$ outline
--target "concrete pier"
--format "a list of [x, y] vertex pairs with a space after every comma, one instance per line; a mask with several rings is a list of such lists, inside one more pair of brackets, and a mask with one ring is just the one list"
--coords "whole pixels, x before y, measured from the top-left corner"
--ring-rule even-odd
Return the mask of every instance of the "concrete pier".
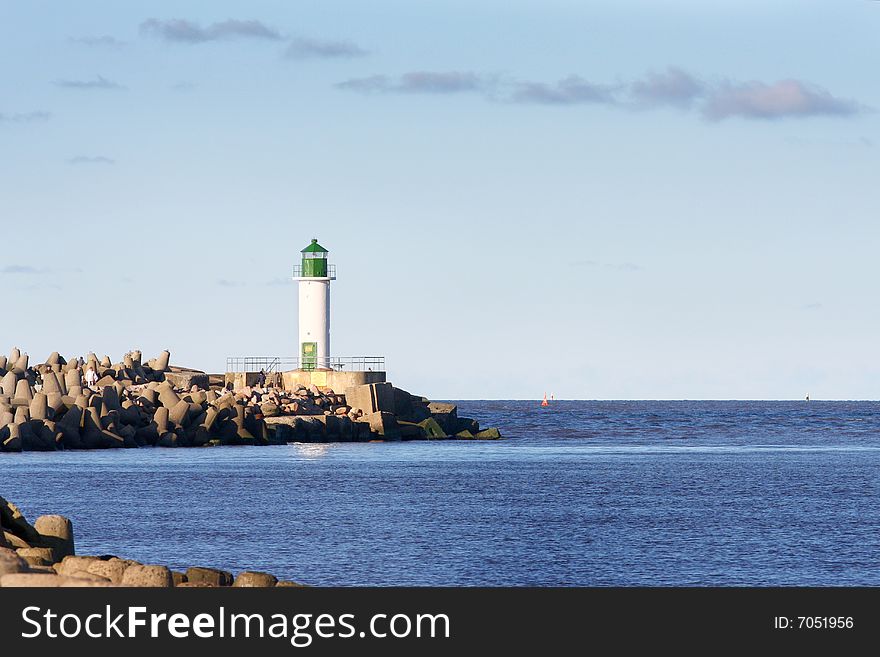
[[[386, 382], [386, 373], [382, 371], [347, 371], [325, 370], [291, 370], [278, 373], [271, 372], [267, 374], [267, 381], [286, 391], [293, 391], [302, 386], [307, 386], [327, 387], [336, 390], [343, 390], [349, 387], [372, 383]], [[234, 390], [257, 386], [260, 372], [226, 372], [225, 377], [225, 383], [232, 386]]]

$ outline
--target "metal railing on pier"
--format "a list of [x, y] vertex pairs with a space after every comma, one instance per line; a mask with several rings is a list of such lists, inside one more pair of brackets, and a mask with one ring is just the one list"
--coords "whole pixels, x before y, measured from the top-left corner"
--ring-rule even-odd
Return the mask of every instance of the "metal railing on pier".
[[306, 370], [327, 369], [339, 371], [385, 371], [385, 356], [361, 356], [320, 358], [276, 357], [240, 356], [240, 357], [227, 357], [226, 372], [277, 372], [300, 369]]

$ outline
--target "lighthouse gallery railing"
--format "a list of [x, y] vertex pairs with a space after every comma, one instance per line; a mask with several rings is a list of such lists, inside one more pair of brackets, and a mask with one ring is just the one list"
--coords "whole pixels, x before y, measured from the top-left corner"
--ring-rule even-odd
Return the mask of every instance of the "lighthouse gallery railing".
[[385, 371], [385, 356], [377, 356], [331, 357], [327, 359], [312, 358], [304, 360], [297, 357], [271, 357], [242, 356], [238, 357], [227, 357], [226, 372], [258, 372], [262, 370], [266, 372], [276, 372], [300, 369], [328, 369], [342, 371]]
[[[293, 265], [293, 278], [300, 278], [304, 277], [302, 265]], [[332, 278], [336, 278], [336, 264], [327, 264], [327, 277]]]

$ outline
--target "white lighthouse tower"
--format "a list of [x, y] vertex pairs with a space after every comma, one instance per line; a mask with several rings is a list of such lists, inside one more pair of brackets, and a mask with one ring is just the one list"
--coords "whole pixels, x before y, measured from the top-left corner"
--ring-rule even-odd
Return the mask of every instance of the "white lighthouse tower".
[[334, 268], [328, 264], [328, 251], [317, 243], [317, 239], [312, 239], [311, 244], [302, 250], [302, 258], [301, 265], [294, 268], [294, 280], [298, 281], [299, 289], [299, 346], [300, 370], [330, 369], [330, 281], [336, 279]]

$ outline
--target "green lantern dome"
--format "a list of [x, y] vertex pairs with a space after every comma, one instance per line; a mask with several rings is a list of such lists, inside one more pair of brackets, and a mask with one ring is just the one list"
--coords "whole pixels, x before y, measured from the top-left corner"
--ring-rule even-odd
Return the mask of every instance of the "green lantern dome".
[[328, 268], [327, 266], [328, 250], [318, 244], [317, 238], [314, 238], [309, 245], [302, 250], [302, 277], [326, 277]]
[[[328, 250], [323, 247], [318, 243], [317, 238], [313, 238], [310, 244], [302, 250], [302, 254], [313, 253], [317, 254], [320, 253], [327, 254]], [[315, 257], [321, 257], [319, 256], [312, 256]]]

